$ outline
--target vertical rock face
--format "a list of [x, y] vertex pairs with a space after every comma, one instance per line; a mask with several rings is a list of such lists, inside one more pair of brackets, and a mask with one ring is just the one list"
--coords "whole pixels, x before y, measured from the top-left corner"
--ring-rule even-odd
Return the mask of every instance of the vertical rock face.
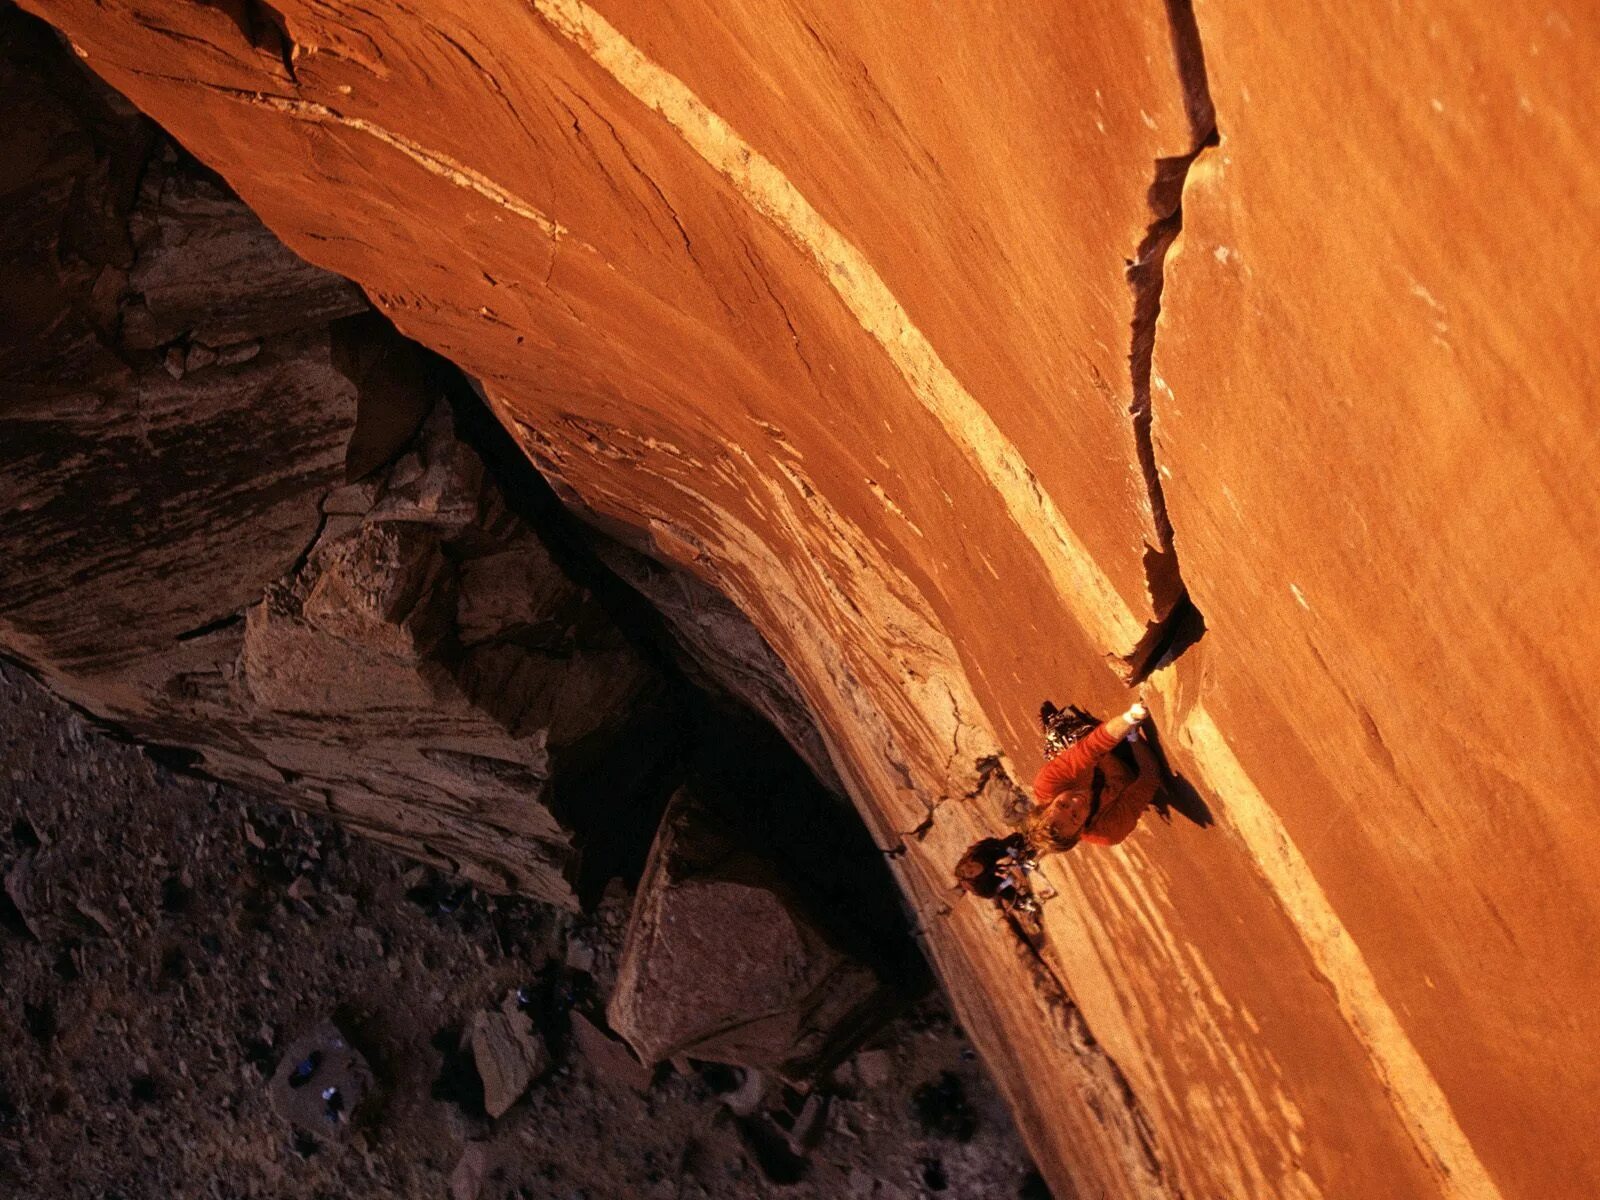
[[1600, 1188], [1600, 1157], [1565, 1115], [1600, 1092], [1600, 1059], [1568, 1010], [1600, 982], [1592, 947], [1600, 911], [1592, 798], [1600, 794], [1599, 722], [1586, 673], [1598, 640], [1591, 610], [1600, 568], [1595, 291], [1600, 255], [1587, 236], [1600, 207], [1600, 163], [1587, 113], [1600, 95], [1593, 67], [1595, 12], [1546, 8], [1497, 14], [1468, 3], [1432, 3], [1370, 23], [1315, 12], [1271, 23], [1250, 5], [1210, 0], [1199, 10], [1224, 141], [1191, 172], [1156, 348], [1156, 436], [1186, 575], [1209, 627], [1202, 662], [1179, 664], [1176, 737], [1196, 770], [1238, 767], [1254, 788], [1220, 805], [1301, 928], [1322, 928], [1309, 947], [1416, 1144], [1448, 1172], [1447, 1195], [1579, 1195]]
[[[1556, 1118], [1600, 1093], [1594, 1033], [1573, 1017], [1593, 992], [1594, 842], [1576, 800], [1594, 794], [1594, 720], [1578, 698], [1598, 502], [1592, 480], [1594, 271], [1581, 238], [1524, 266], [1528, 248], [1593, 214], [1591, 29], [1578, 16], [1488, 17], [1448, 0], [1405, 13], [1274, 15], [1242, 4], [964, 6], [483, 0], [447, 11], [32, 0], [105, 78], [176, 132], [301, 254], [360, 283], [401, 328], [481, 378], [500, 418], [567, 493], [731, 597], [791, 669], [844, 784], [895, 866], [966, 1025], [1007, 1088], [1042, 1166], [1063, 1194], [1530, 1197], [1600, 1188], [1595, 1149]], [[1109, 709], [1150, 658], [1179, 599], [1173, 551], [1211, 632], [1151, 680], [1162, 743], [1216, 823], [1150, 825], [1119, 849], [1050, 864], [1043, 952], [1017, 944], [992, 912], [951, 899], [949, 869], [970, 842], [995, 830], [1036, 753], [1031, 718], [1042, 696]], [[305, 577], [231, 635], [363, 618], [401, 656], [427, 643], [440, 596], [429, 544], [333, 527]], [[264, 506], [284, 554], [278, 578], [312, 539], [319, 515]], [[291, 469], [332, 480], [343, 436], [299, 437]], [[283, 402], [241, 415], [267, 452], [286, 427]], [[40, 362], [94, 352], [39, 325]], [[358, 560], [384, 565], [383, 580], [353, 591], [341, 573]], [[172, 597], [174, 634], [208, 620]], [[35, 596], [36, 629], [62, 618]]]

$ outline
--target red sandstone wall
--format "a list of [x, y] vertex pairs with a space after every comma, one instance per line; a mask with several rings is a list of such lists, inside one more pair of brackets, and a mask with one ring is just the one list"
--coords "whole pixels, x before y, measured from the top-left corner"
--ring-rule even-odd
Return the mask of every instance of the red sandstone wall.
[[999, 751], [1022, 777], [1036, 762], [1031, 716], [1043, 694], [1109, 708], [1124, 696], [1117, 669], [1173, 601], [1153, 486], [1137, 438], [1136, 297], [1124, 270], [1171, 205], [1155, 160], [1188, 156], [1209, 131], [1192, 33], [1158, 4], [1006, 8], [739, 0], [712, 4], [486, 0], [429, 7], [33, 0], [99, 71], [214, 165], [301, 254], [359, 280], [403, 329], [474, 371], [535, 459], [599, 511], [650, 529], [662, 556], [689, 564], [748, 611], [799, 678], [846, 782], [924, 916], [929, 949], [1060, 1195], [1579, 1197], [1600, 1188], [1600, 1162], [1572, 1114], [1592, 1108], [1600, 1067], [1585, 1004], [1594, 996], [1594, 719], [1580, 692], [1596, 553], [1592, 368], [1593, 32], [1575, 16], [1512, 17], [1436, 0], [1414, 13], [1290, 13], [1237, 2], [1201, 4], [1197, 13], [1221, 138], [1191, 171], [1154, 354], [1155, 463], [1171, 509], [1179, 564], [1211, 632], [1153, 683], [1162, 742], [1217, 817], [1213, 828], [1150, 821], [1125, 847], [1055, 863], [1041, 964], [982, 907], [952, 898], [950, 864], [1001, 817], [979, 763]]

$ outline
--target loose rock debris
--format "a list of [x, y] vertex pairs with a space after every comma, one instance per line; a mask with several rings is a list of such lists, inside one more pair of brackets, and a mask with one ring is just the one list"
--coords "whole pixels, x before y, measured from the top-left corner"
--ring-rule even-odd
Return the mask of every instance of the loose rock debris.
[[[39, 936], [0, 921], [0, 1027], [20, 1032], [0, 1041], [0, 1195], [26, 1200], [169, 1200], [177, 1196], [312, 1200], [374, 1195], [409, 1200], [743, 1199], [758, 1196], [868, 1200], [1042, 1196], [1004, 1107], [940, 1002], [923, 1000], [803, 1091], [772, 1077], [687, 1058], [633, 1084], [595, 1054], [584, 1028], [624, 1055], [602, 1018], [622, 939], [625, 890], [611, 889], [610, 916], [580, 916], [475, 890], [312, 818], [248, 800], [227, 788], [172, 775], [132, 748], [97, 735], [14, 668], [0, 665], [0, 874], [29, 860], [28, 915]], [[550, 1057], [499, 1118], [490, 1117], [471, 1034], [477, 1017], [525, 1017]], [[976, 1129], [964, 1143], [960, 1124], [924, 1123], [914, 1097], [925, 1084], [947, 1091], [946, 1072], [957, 1078]], [[366, 1064], [372, 1088], [357, 1102], [344, 1073], [338, 1119], [327, 1118], [335, 1036]], [[289, 1123], [274, 1100], [282, 1072], [304, 1079], [311, 1128]], [[565, 965], [588, 960], [598, 975]]]
[[502, 1116], [549, 1064], [549, 1055], [531, 1020], [518, 1010], [514, 993], [501, 1012], [479, 1012], [474, 1018], [471, 1034], [471, 1046], [476, 1067], [483, 1084], [484, 1106], [488, 1116], [496, 1118]]

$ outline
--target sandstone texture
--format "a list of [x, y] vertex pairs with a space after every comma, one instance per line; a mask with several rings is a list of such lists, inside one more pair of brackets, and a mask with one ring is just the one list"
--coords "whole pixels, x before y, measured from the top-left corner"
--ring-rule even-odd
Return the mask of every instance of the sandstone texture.
[[511, 1004], [502, 1012], [481, 1012], [475, 1015], [470, 1032], [472, 1052], [479, 1076], [483, 1083], [485, 1110], [491, 1118], [499, 1118], [525, 1092], [529, 1085], [549, 1064], [548, 1053], [530, 1018]]
[[[1595, 1193], [1600, 1161], [1587, 1130], [1563, 1119], [1600, 1095], [1600, 1048], [1584, 1007], [1595, 993], [1596, 719], [1582, 699], [1596, 553], [1593, 206], [1594, 17], [1557, 8], [1505, 13], [1461, 0], [1323, 14], [1224, 1], [976, 7], [844, 2], [483, 0], [444, 8], [30, 0], [97, 72], [216, 170], [294, 251], [360, 285], [399, 329], [479, 378], [496, 413], [569, 498], [728, 596], [788, 667], [843, 786], [891, 860], [962, 1020], [1002, 1081], [1040, 1166], [1060, 1195], [1527, 1198]], [[968, 844], [997, 830], [1038, 758], [1032, 717], [1044, 695], [1109, 712], [1148, 675], [1160, 745], [1214, 823], [1148, 821], [1123, 848], [1047, 863], [1042, 950], [1020, 943], [991, 908], [954, 898], [949, 871]], [[333, 526], [331, 544], [271, 610], [229, 633], [360, 619], [395, 654], [418, 656], [432, 635], [428, 552]], [[270, 576], [235, 579], [247, 556], [210, 550], [221, 606], [169, 595], [171, 636], [255, 604], [315, 537], [320, 514], [280, 496], [334, 481], [344, 430], [296, 434], [277, 472], [313, 476], [254, 501], [251, 545], [281, 545]], [[124, 452], [209, 444], [203, 409], [168, 418], [155, 377]], [[290, 421], [282, 400], [218, 418], [269, 463]], [[77, 571], [44, 576], [89, 588], [115, 568], [126, 516]], [[29, 660], [72, 609], [37, 596]], [[36, 468], [13, 511], [48, 512], [49, 473]], [[357, 560], [390, 572], [362, 593], [339, 574]], [[91, 664], [128, 658], [96, 637], [74, 645]], [[55, 400], [56, 421], [93, 407]]]
[[777, 1071], [801, 1079], [850, 1049], [850, 1039], [866, 1032], [887, 1006], [889, 992], [866, 965], [836, 945], [825, 927], [806, 911], [803, 898], [770, 857], [728, 835], [724, 825], [685, 788], [671, 800], [639, 886], [608, 1011], [609, 1021], [647, 1064], [681, 1057]]

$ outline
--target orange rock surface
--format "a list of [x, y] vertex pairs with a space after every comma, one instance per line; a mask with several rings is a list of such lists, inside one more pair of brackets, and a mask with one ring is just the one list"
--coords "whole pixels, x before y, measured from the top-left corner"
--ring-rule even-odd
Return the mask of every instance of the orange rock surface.
[[[1596, 566], [1594, 295], [1594, 18], [1450, 2], [1336, 14], [1224, 2], [1115, 5], [936, 6], [845, 1], [469, 0], [420, 10], [394, 4], [29, 0], [99, 72], [221, 172], [274, 230], [308, 259], [357, 280], [402, 329], [473, 372], [532, 457], [584, 506], [649, 532], [660, 557], [687, 565], [748, 612], [795, 674], [858, 808], [894, 861], [940, 972], [1058, 1195], [1285, 1197], [1577, 1197], [1600, 1191], [1600, 1162], [1584, 1120], [1600, 1091], [1594, 999], [1596, 720], [1580, 692]], [[970, 842], [1002, 826], [1009, 787], [1038, 761], [1033, 715], [1043, 695], [1111, 710], [1180, 600], [1165, 517], [1184, 579], [1210, 630], [1149, 680], [1162, 745], [1216, 822], [1150, 821], [1125, 845], [1052, 862], [1042, 953], [1016, 940], [996, 912], [952, 892], [951, 865]], [[1146, 436], [1143, 371], [1154, 332], [1153, 446]], [[1181, 182], [1184, 222], [1152, 326]]]

